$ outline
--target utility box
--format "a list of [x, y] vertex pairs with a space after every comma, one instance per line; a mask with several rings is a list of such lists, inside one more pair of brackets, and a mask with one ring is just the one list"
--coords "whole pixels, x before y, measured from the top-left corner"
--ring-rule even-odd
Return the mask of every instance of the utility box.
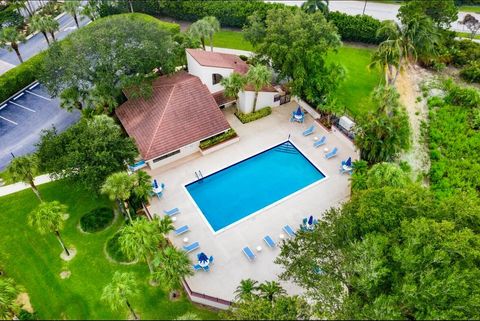
[[353, 128], [355, 125], [354, 121], [349, 118], [345, 116], [342, 116], [339, 120], [339, 126], [340, 126], [344, 129], [350, 132], [351, 132]]

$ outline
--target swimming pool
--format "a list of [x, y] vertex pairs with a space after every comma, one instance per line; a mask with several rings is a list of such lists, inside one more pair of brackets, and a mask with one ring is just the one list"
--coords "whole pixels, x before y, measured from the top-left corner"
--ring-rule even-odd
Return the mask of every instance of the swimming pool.
[[326, 177], [325, 175], [312, 164], [291, 142], [287, 141], [212, 174], [185, 186], [188, 192], [210, 225], [213, 231], [217, 232], [261, 209], [278, 201]]

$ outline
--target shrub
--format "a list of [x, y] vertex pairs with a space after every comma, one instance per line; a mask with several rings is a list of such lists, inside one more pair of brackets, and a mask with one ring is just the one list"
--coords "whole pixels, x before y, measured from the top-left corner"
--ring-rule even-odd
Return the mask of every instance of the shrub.
[[20, 320], [38, 320], [38, 317], [36, 312], [31, 313], [23, 309], [22, 308], [18, 316], [19, 321]]
[[232, 138], [237, 136], [236, 132], [232, 129], [230, 127], [230, 129], [223, 133], [212, 137], [207, 139], [200, 142], [200, 147], [203, 151], [204, 150], [215, 145], [219, 144]]
[[272, 110], [271, 107], [266, 107], [252, 113], [244, 114], [240, 112], [236, 112], [235, 114], [237, 117], [243, 124], [251, 122], [267, 116], [271, 114]]
[[470, 40], [463, 40], [461, 41], [454, 41], [452, 50], [452, 61], [455, 66], [460, 67], [464, 66], [472, 62], [480, 60], [480, 44]]
[[97, 208], [82, 216], [80, 220], [80, 224], [81, 228], [84, 232], [96, 232], [100, 231], [104, 229], [111, 224], [114, 218], [114, 214], [112, 208], [102, 207], [101, 208]]
[[477, 108], [473, 110], [472, 115], [471, 124], [472, 122], [472, 128], [478, 130], [480, 129], [480, 108]]
[[35, 81], [41, 69], [41, 65], [43, 64], [43, 60], [45, 56], [45, 52], [41, 52], [18, 66], [8, 71], [0, 76], [0, 102], [5, 100], [17, 92], [30, 84]]
[[468, 87], [462, 87], [455, 84], [451, 81], [447, 81], [445, 85], [447, 90], [447, 94], [445, 97], [445, 103], [464, 107], [473, 108], [480, 107], [480, 95], [479, 91], [474, 88]]
[[239, 55], [239, 58], [244, 61], [248, 61], [249, 58], [247, 56], [243, 55]]
[[460, 75], [462, 78], [468, 81], [473, 82], [480, 82], [480, 62], [478, 61], [472, 61], [472, 62], [461, 70]]
[[121, 249], [119, 242], [120, 232], [117, 232], [107, 241], [106, 246], [106, 251], [110, 258], [120, 263], [129, 263], [133, 261], [129, 259], [128, 258]]
[[343, 41], [350, 41], [377, 44], [386, 39], [379, 38], [376, 34], [381, 25], [380, 21], [368, 15], [358, 15], [354, 16], [339, 12], [331, 12], [327, 18], [336, 26]]

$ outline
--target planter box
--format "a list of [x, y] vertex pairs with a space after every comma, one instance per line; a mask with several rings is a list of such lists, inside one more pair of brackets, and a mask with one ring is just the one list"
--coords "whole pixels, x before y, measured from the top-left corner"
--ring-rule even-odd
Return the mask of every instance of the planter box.
[[215, 145], [203, 150], [201, 148], [200, 151], [202, 155], [207, 155], [223, 148], [233, 144], [239, 141], [240, 139], [240, 138], [237, 134], [237, 136], [231, 138], [225, 141]]

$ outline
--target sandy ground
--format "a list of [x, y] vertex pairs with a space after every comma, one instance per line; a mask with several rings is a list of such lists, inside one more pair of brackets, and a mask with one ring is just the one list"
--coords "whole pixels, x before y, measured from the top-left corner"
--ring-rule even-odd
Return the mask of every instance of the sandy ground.
[[34, 312], [33, 309], [32, 305], [31, 305], [28, 293], [24, 292], [19, 294], [16, 301], [21, 307], [23, 309], [29, 312], [29, 313], [33, 313]]
[[[396, 84], [397, 89], [400, 95], [400, 100], [405, 107], [409, 116], [412, 136], [411, 148], [399, 158], [406, 161], [410, 164], [415, 179], [424, 173], [428, 172], [430, 168], [429, 152], [421, 133], [421, 124], [428, 121], [428, 108], [426, 101], [422, 96], [420, 86], [422, 82], [431, 78], [432, 76], [426, 69], [416, 66], [406, 68], [398, 77]], [[422, 97], [421, 101], [417, 101], [417, 97]]]

